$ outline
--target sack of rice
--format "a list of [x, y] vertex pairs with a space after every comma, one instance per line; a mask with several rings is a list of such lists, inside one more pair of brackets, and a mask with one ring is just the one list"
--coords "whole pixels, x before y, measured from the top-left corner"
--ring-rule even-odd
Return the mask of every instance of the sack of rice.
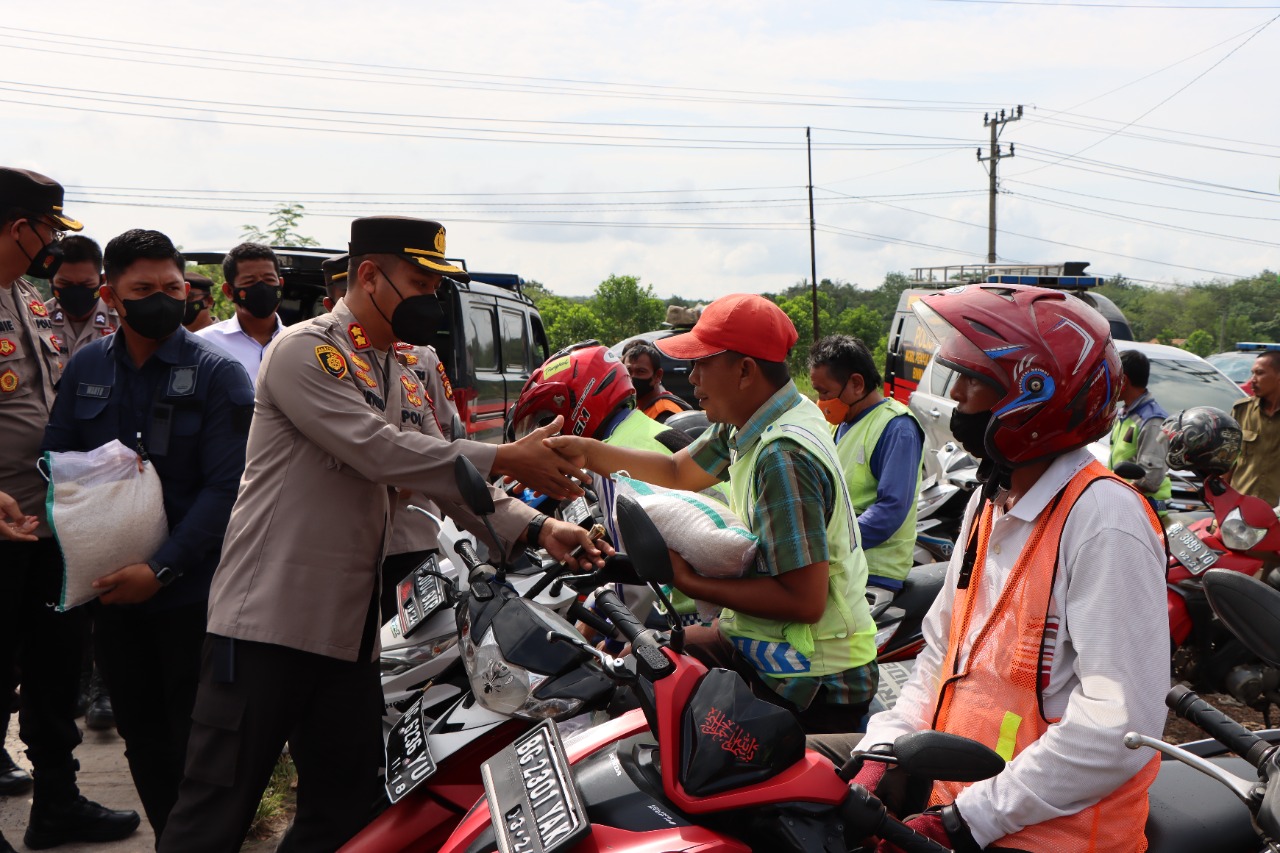
[[152, 463], [141, 460], [137, 453], [116, 440], [88, 452], [46, 452], [43, 458], [44, 470], [48, 478], [47, 505], [48, 520], [64, 559], [62, 592], [56, 606], [61, 612], [96, 598], [100, 591], [92, 589], [91, 582], [126, 566], [148, 561], [166, 540], [169, 534], [160, 481]]

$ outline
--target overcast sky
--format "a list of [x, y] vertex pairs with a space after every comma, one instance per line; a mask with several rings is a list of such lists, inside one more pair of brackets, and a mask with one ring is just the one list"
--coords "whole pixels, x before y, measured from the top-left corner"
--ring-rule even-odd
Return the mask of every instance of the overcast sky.
[[1116, 0], [1110, 4], [920, 0], [816, 2], [408, 2], [72, 2], [7, 4], [0, 32], [0, 102], [6, 122], [2, 162], [44, 171], [68, 186], [68, 210], [101, 242], [129, 227], [158, 228], [188, 249], [229, 249], [247, 222], [264, 227], [273, 204], [305, 203], [301, 232], [343, 250], [353, 217], [391, 211], [441, 220], [448, 228], [450, 253], [474, 269], [518, 273], [563, 294], [585, 294], [610, 273], [638, 275], [660, 294], [710, 299], [727, 292], [778, 290], [810, 276], [805, 126], [812, 127], [818, 276], [877, 286], [887, 272], [986, 260], [987, 175], [975, 152], [989, 143], [983, 112], [1024, 106], [1023, 118], [1004, 126], [1001, 176], [999, 257], [1010, 262], [1092, 261], [1091, 271], [1168, 284], [1251, 275], [1280, 266], [1280, 119], [1274, 87], [1280, 5], [1249, 0], [1212, 6], [1202, 0]]

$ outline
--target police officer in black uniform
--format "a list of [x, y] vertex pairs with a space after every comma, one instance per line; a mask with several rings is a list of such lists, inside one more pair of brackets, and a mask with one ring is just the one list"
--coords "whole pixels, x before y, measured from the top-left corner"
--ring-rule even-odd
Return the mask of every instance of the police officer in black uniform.
[[103, 566], [95, 630], [99, 666], [104, 670], [134, 783], [157, 838], [161, 835], [181, 782], [199, 671], [209, 588], [243, 468], [254, 391], [241, 364], [181, 327], [187, 296], [183, 259], [167, 236], [155, 231], [130, 230], [108, 242], [105, 252], [106, 298], [123, 320], [121, 331], [87, 345], [67, 364], [42, 447], [51, 451], [87, 451], [117, 440], [149, 458], [160, 479], [170, 536], [146, 562], [128, 566]]

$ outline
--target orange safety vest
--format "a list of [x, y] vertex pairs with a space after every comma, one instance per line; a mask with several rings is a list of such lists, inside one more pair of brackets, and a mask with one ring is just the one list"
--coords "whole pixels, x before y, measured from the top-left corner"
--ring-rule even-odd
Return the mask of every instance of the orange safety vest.
[[[1043, 512], [974, 642], [963, 671], [959, 666], [960, 651], [974, 616], [974, 601], [985, 564], [994, 508], [988, 502], [979, 521], [977, 554], [969, 586], [956, 591], [943, 672], [952, 674], [941, 683], [933, 728], [980, 741], [1010, 760], [1042, 736], [1056, 720], [1043, 716], [1040, 670], [1048, 611], [1057, 567], [1062, 529], [1075, 503], [1088, 486], [1104, 477], [1123, 482], [1095, 460], [1078, 472], [1054, 502]], [[1139, 853], [1148, 847], [1143, 831], [1148, 811], [1148, 789], [1156, 775], [1160, 758], [1154, 757], [1142, 770], [1094, 805], [1078, 813], [1029, 826], [992, 844], [1029, 851]], [[937, 781], [932, 792], [932, 803], [951, 803], [968, 784]], [[1141, 501], [1154, 531], [1161, 532], [1162, 527], [1147, 501]]]
[[644, 415], [656, 420], [663, 414], [675, 414], [689, 410], [690, 406], [684, 405], [668, 392], [660, 396], [651, 404], [642, 411]]

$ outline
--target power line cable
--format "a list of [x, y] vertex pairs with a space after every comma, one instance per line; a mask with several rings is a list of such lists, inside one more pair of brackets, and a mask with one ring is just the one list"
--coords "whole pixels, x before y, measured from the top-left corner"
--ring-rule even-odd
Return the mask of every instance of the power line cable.
[[1144, 202], [1085, 193], [1018, 180], [1011, 180], [1007, 182], [1070, 195], [1079, 197], [1156, 209], [1168, 210], [1202, 216], [1211, 216], [1255, 221], [1280, 222], [1280, 217], [1264, 217], [1188, 208]]

